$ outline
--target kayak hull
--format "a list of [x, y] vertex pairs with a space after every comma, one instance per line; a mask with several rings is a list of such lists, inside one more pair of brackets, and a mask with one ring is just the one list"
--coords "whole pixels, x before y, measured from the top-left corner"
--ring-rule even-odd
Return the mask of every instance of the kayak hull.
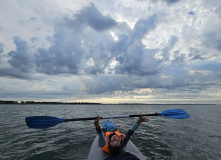
[[[94, 140], [91, 147], [90, 151], [88, 155], [87, 160], [103, 160], [111, 156], [111, 155], [103, 151], [99, 144], [99, 136], [97, 135]], [[128, 152], [136, 156], [141, 160], [146, 160], [146, 159], [142, 154], [130, 140], [129, 141], [124, 149], [125, 152]]]

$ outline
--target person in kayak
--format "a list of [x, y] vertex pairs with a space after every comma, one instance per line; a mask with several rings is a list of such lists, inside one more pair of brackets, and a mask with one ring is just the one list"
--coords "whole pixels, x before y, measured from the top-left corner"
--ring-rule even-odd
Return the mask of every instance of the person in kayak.
[[101, 117], [97, 117], [99, 118], [95, 120], [94, 123], [96, 130], [99, 135], [99, 143], [103, 150], [104, 151], [112, 155], [116, 155], [122, 153], [123, 151], [123, 147], [126, 146], [130, 138], [134, 132], [140, 125], [143, 122], [147, 122], [150, 120], [146, 118], [142, 116], [138, 118], [137, 122], [134, 123], [134, 124], [127, 132], [124, 137], [115, 127], [115, 124], [111, 121], [105, 121], [104, 123], [103, 132], [99, 124], [99, 119], [100, 121]]

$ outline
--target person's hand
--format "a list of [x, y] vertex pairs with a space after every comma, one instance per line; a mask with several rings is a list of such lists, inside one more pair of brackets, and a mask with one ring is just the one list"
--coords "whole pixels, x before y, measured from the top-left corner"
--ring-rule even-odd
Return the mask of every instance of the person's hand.
[[138, 124], [141, 124], [143, 122], [148, 122], [150, 120], [148, 118], [141, 116], [140, 116], [137, 121]]
[[93, 122], [96, 128], [100, 127], [99, 126], [99, 121], [102, 117], [97, 116], [99, 117]]

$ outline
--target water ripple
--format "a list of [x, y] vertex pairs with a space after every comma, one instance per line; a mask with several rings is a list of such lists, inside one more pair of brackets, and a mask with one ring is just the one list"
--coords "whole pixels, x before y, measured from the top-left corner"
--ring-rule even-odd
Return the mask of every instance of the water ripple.
[[[1, 132], [0, 137], [0, 160], [7, 160], [15, 159], [20, 160], [49, 160], [47, 159], [57, 160], [86, 159], [90, 149], [93, 140], [97, 133], [94, 128], [93, 121], [84, 121], [63, 123], [51, 128], [40, 130], [28, 129], [24, 120], [26, 116], [39, 115], [48, 115], [63, 118], [93, 117], [98, 114], [102, 116], [123, 115], [145, 113], [152, 113], [164, 111], [166, 106], [160, 105], [149, 106], [141, 105], [103, 105], [94, 106], [92, 105], [67, 106], [63, 105], [48, 105], [44, 106], [38, 105], [31, 106], [27, 105], [0, 105], [0, 127]], [[221, 138], [220, 133], [221, 128], [219, 124], [221, 118], [219, 113], [221, 106], [207, 106], [184, 106], [184, 109], [191, 115], [191, 119], [182, 120], [178, 120], [161, 117], [150, 117], [150, 122], [142, 123], [132, 137], [131, 140], [144, 155], [148, 159], [164, 160], [177, 159], [192, 159], [196, 160], [207, 159], [220, 159], [221, 155], [220, 152], [221, 146], [219, 142]], [[131, 126], [138, 118], [129, 118], [127, 119], [117, 119], [113, 120], [118, 128], [122, 133], [126, 133]], [[173, 109], [174, 106], [168, 105], [166, 109]], [[100, 123], [102, 126], [103, 120]]]

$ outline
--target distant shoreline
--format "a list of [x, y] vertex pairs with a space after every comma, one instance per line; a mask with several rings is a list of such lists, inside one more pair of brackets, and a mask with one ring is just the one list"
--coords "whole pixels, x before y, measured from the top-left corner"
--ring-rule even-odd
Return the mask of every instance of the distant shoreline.
[[21, 101], [21, 103], [20, 103], [16, 101], [0, 101], [0, 105], [43, 105], [41, 104], [48, 105], [218, 105], [216, 104], [191, 104], [193, 103], [188, 104], [180, 103], [182, 104], [176, 103], [173, 104], [169, 103], [162, 103], [164, 104], [157, 103], [159, 104], [155, 103], [151, 104], [145, 103], [117, 103], [119, 104], [112, 103], [114, 104], [108, 103], [109, 104], [105, 103], [100, 103], [84, 102], [75, 102], [71, 103], [67, 102], [43, 102], [27, 101]]

